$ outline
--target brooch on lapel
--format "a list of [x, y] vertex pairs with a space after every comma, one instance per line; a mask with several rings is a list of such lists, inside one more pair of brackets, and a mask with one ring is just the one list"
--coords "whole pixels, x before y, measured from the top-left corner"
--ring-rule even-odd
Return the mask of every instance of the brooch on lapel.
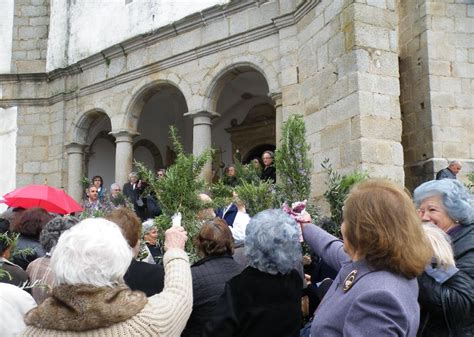
[[357, 271], [358, 270], [352, 270], [345, 279], [343, 285], [343, 291], [346, 292], [351, 288], [353, 284], [356, 277]]

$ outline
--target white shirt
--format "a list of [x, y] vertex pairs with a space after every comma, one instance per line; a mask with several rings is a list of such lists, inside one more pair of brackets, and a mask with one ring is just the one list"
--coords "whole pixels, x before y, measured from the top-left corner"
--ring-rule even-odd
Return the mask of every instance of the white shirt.
[[247, 225], [248, 224], [250, 220], [250, 216], [246, 213], [241, 211], [238, 211], [237, 213], [232, 227], [229, 226], [229, 227], [231, 231], [236, 245], [238, 245], [244, 242], [245, 238], [245, 233]]

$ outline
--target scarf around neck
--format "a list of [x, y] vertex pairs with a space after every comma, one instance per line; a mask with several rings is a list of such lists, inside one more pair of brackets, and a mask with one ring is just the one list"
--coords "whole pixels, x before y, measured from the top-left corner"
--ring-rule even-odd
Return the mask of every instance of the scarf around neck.
[[25, 322], [30, 325], [40, 328], [67, 331], [84, 331], [106, 327], [126, 320], [132, 317], [141, 311], [147, 303], [147, 298], [144, 293], [137, 291], [133, 291], [125, 285], [120, 285], [113, 287], [96, 287], [89, 285], [63, 285], [53, 288], [51, 297], [45, 300], [42, 304], [28, 312], [25, 317]]

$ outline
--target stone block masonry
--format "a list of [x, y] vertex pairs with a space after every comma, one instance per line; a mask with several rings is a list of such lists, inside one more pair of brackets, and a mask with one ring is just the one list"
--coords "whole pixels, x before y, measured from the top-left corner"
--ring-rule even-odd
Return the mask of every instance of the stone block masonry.
[[50, 19], [50, 5], [49, 0], [24, 0], [15, 2], [13, 25], [12, 59], [11, 68], [11, 72], [22, 73], [38, 73], [46, 71], [47, 44]]
[[474, 20], [472, 15], [474, 4], [461, 1], [455, 3], [433, 2], [421, 0], [402, 2], [400, 6], [400, 39], [401, 105], [403, 116], [403, 142], [407, 175], [406, 186], [412, 188], [427, 180], [432, 179], [438, 170], [445, 167], [450, 160], [456, 159], [463, 162], [463, 172], [472, 172], [474, 167], [474, 153], [471, 145], [474, 140], [474, 134], [472, 133], [474, 104], [472, 83], [474, 79], [474, 60], [468, 56], [474, 51]]

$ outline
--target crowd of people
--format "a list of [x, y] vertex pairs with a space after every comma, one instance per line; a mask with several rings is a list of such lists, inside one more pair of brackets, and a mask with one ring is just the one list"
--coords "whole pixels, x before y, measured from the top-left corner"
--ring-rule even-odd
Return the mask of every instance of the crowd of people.
[[[344, 204], [341, 228], [342, 240], [328, 233], [306, 211], [293, 217], [279, 209], [269, 209], [250, 217], [239, 199], [220, 210], [206, 209], [198, 234], [191, 239], [181, 225], [173, 225], [166, 232], [163, 246], [159, 242], [157, 229], [150, 215], [148, 196], [143, 195], [144, 184], [134, 172], [126, 185], [112, 184], [108, 193], [100, 176], [93, 177], [84, 202], [84, 209], [101, 209], [104, 215], [95, 218], [53, 215], [40, 208], [10, 209], [2, 215], [2, 232], [18, 233], [13, 237], [5, 234], [0, 241], [1, 265], [4, 275], [0, 274], [0, 330], [2, 335], [51, 336], [371, 336], [474, 336], [474, 215], [473, 196], [465, 186], [453, 177], [425, 182], [415, 189], [413, 196], [395, 183], [384, 179], [368, 179], [354, 186]], [[262, 179], [274, 179], [273, 153], [263, 153]], [[185, 249], [186, 240], [192, 240], [199, 259], [191, 265]], [[303, 255], [302, 240], [310, 247], [311, 259]], [[209, 196], [201, 193], [197, 198], [207, 202]], [[236, 177], [235, 168], [229, 170], [228, 177]], [[234, 179], [226, 179], [230, 187]], [[157, 174], [166, 175], [161, 169]]]

